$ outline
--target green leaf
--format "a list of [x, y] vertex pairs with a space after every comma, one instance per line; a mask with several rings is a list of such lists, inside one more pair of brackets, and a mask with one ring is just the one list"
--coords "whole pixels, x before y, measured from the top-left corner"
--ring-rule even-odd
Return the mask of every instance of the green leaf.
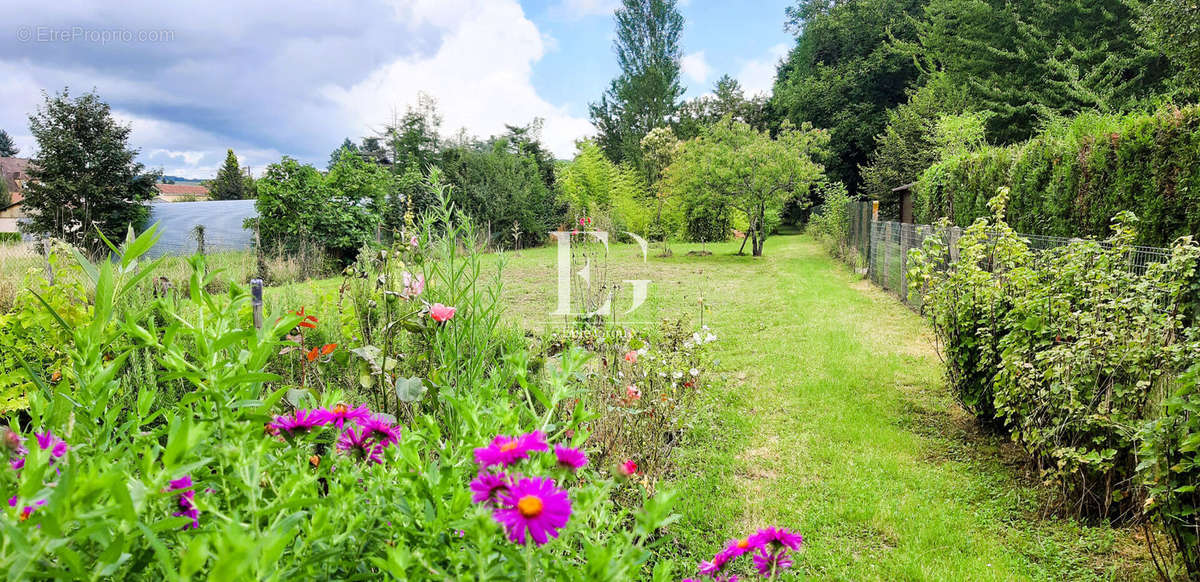
[[400, 379], [395, 386], [397, 396], [402, 402], [411, 403], [417, 402], [423, 397], [427, 390], [427, 388], [420, 378], [414, 377], [404, 379]]

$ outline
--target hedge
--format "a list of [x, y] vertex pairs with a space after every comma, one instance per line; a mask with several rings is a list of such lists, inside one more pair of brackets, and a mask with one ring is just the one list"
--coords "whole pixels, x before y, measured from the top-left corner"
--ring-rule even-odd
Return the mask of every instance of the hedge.
[[1028, 142], [1006, 147], [989, 147], [939, 163], [924, 172], [916, 187], [914, 206], [917, 222], [932, 223], [942, 216], [963, 227], [990, 214], [986, 203], [1002, 185], [1011, 188], [1008, 222], [1020, 233], [1060, 236], [1105, 237], [1111, 217], [1122, 211], [1132, 211], [1140, 218], [1138, 244], [1165, 247], [1179, 236], [1200, 233], [1200, 107], [1164, 108], [1152, 114], [1110, 115], [1085, 114], [1052, 126]]

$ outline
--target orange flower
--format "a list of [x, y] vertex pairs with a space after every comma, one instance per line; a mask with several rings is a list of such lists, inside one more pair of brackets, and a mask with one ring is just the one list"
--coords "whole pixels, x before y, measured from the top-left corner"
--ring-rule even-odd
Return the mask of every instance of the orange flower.
[[331, 353], [336, 349], [337, 345], [336, 343], [325, 344], [321, 349], [321, 355], [327, 355]]
[[312, 362], [318, 358], [320, 354], [320, 348], [315, 347], [306, 354], [307, 361]]
[[294, 311], [290, 313], [301, 317], [302, 321], [297, 326], [310, 329], [315, 329], [318, 319], [314, 316], [305, 314], [305, 308], [303, 307], [298, 311]]
[[310, 464], [314, 467], [318, 467], [322, 458], [318, 455], [314, 455], [310, 456], [309, 459]]

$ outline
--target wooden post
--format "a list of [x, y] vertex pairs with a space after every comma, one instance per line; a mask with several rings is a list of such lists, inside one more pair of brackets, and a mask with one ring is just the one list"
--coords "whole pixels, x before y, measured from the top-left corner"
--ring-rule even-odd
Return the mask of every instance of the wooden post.
[[911, 225], [902, 223], [900, 226], [901, 231], [900, 238], [900, 248], [901, 252], [900, 259], [900, 283], [898, 291], [902, 301], [908, 304], [908, 299], [907, 276], [906, 272], [908, 251], [909, 249], [908, 243], [910, 237], [905, 237], [906, 231], [912, 230]]
[[879, 221], [879, 201], [876, 200], [871, 202], [872, 210], [872, 221]]
[[263, 279], [256, 278], [251, 280], [252, 304], [254, 325], [256, 330], [261, 330], [263, 326]]

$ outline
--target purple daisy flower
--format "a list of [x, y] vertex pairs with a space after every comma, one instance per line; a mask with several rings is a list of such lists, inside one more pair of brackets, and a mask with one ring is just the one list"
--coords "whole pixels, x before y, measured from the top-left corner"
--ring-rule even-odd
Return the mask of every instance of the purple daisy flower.
[[299, 409], [290, 415], [278, 416], [273, 422], [267, 425], [267, 430], [273, 434], [284, 432], [289, 435], [296, 434], [303, 434], [329, 423], [331, 419], [328, 412], [322, 409], [311, 410]]
[[471, 481], [470, 488], [473, 492], [472, 501], [476, 503], [485, 503], [494, 504], [499, 501], [500, 495], [508, 490], [509, 486], [509, 479], [505, 474], [481, 473], [477, 478]]
[[352, 427], [342, 433], [337, 442], [337, 449], [361, 461], [366, 461], [378, 464], [382, 463], [381, 453], [383, 446], [372, 440], [366, 430], [361, 428], [357, 431]]
[[792, 532], [784, 528], [777, 528], [773, 526], [769, 526], [758, 530], [754, 535], [750, 536], [749, 541], [752, 546], [761, 547], [765, 547], [770, 544], [774, 544], [776, 548], [781, 547], [791, 550], [798, 550], [801, 546], [803, 542], [803, 535]]
[[377, 441], [380, 445], [385, 447], [394, 443], [398, 443], [401, 437], [401, 429], [393, 425], [382, 419], [374, 417], [367, 418], [356, 421], [368, 435]]
[[344, 428], [344, 422], [352, 420], [358, 422], [371, 418], [370, 411], [366, 405], [362, 405], [356, 408], [352, 408], [344, 403], [338, 403], [337, 405], [325, 410], [329, 420], [326, 422], [333, 422], [340, 429]]
[[753, 557], [754, 564], [759, 573], [764, 577], [768, 577], [792, 566], [794, 561], [789, 557], [787, 548], [780, 548], [775, 552], [771, 552], [765, 547], [760, 547]]
[[566, 447], [560, 444], [555, 446], [554, 450], [559, 466], [573, 470], [576, 470], [586, 465], [588, 461], [586, 455], [578, 449]]
[[526, 534], [538, 545], [543, 545], [548, 541], [548, 537], [557, 537], [559, 529], [565, 527], [571, 515], [571, 505], [566, 492], [556, 486], [552, 480], [538, 477], [520, 479], [500, 496], [501, 506], [494, 511], [494, 518], [505, 527], [510, 540], [517, 544], [526, 545]]
[[540, 430], [517, 437], [502, 435], [495, 437], [489, 446], [475, 449], [474, 452], [477, 463], [484, 468], [495, 465], [508, 466], [522, 459], [527, 458], [530, 451], [548, 451], [548, 446], [545, 440], [545, 436]]

